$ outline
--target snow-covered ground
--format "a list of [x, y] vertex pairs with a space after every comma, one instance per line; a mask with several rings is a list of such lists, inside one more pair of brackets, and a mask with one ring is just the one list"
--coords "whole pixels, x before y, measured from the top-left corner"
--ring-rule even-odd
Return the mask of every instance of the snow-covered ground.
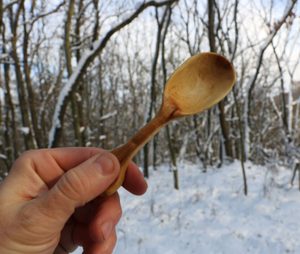
[[[123, 208], [123, 217], [118, 226], [118, 243], [114, 253], [121, 254], [179, 254], [184, 253], [233, 254], [238, 253], [265, 254], [300, 253], [300, 193], [297, 186], [291, 187], [290, 182], [292, 171], [276, 166], [268, 167], [256, 166], [250, 163], [246, 163], [249, 191], [248, 196], [244, 196], [240, 163], [236, 161], [219, 169], [208, 169], [208, 173], [203, 173], [198, 166], [187, 163], [180, 168], [180, 191], [175, 191], [172, 186], [172, 174], [166, 165], [162, 166], [156, 171], [152, 171], [149, 181], [149, 188], [146, 194], [140, 197], [133, 196], [125, 191], [120, 191]], [[78, 249], [76, 254], [82, 252]]]

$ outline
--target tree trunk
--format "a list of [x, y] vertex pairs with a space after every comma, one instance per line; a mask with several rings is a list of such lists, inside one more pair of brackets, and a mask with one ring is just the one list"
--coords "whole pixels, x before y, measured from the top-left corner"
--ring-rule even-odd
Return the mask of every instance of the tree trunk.
[[18, 35], [17, 31], [19, 18], [22, 11], [24, 7], [24, 0], [19, 3], [16, 13], [13, 12], [13, 7], [11, 6], [9, 10], [12, 35], [11, 42], [12, 46], [11, 53], [12, 58], [14, 62], [15, 72], [17, 82], [18, 90], [18, 96], [20, 107], [22, 124], [22, 128], [27, 128], [28, 128], [29, 132], [25, 133], [24, 129], [21, 130], [23, 135], [25, 148], [26, 150], [35, 148], [34, 144], [31, 127], [29, 115], [28, 110], [28, 99], [27, 101], [28, 96], [26, 92], [24, 81], [21, 69], [21, 65], [17, 51], [17, 41]]
[[[229, 125], [227, 121], [226, 120], [225, 110], [224, 108], [225, 104], [224, 100], [223, 100], [218, 103], [219, 113], [219, 118], [223, 140], [223, 144], [225, 148], [225, 155], [232, 158], [233, 157], [232, 144], [229, 134]], [[215, 38], [215, 5], [213, 0], [208, 0], [208, 29], [209, 39], [210, 51], [213, 52], [217, 52], [217, 50]], [[223, 158], [223, 154], [224, 153], [220, 152], [220, 161], [222, 165]], [[221, 141], [222, 143], [222, 138]]]
[[[167, 13], [167, 8], [166, 8], [162, 17], [160, 21], [158, 14], [158, 10], [156, 7], [157, 34], [156, 39], [156, 44], [151, 70], [151, 86], [150, 101], [150, 105], [146, 122], [148, 123], [152, 118], [154, 113], [155, 113], [155, 109], [157, 93], [156, 88], [156, 72], [159, 55], [160, 49], [161, 40], [163, 25], [164, 24]], [[148, 160], [149, 152], [149, 146], [147, 143], [144, 147], [144, 174], [147, 178], [149, 175], [149, 170], [148, 168], [149, 164]], [[153, 145], [153, 165], [155, 168], [156, 160], [156, 141], [154, 138]]]
[[39, 127], [37, 117], [37, 112], [38, 112], [36, 107], [35, 94], [33, 89], [32, 84], [30, 73], [30, 69], [28, 61], [28, 50], [29, 44], [28, 42], [30, 34], [28, 32], [27, 28], [25, 15], [25, 11], [23, 11], [23, 33], [24, 31], [23, 40], [23, 63], [24, 67], [25, 83], [27, 90], [27, 94], [30, 99], [28, 102], [31, 121], [30, 125], [33, 126], [29, 129], [31, 129], [35, 148], [39, 148], [43, 147], [42, 143], [41, 130]]
[[[179, 179], [177, 163], [176, 155], [173, 143], [171, 137], [171, 126], [173, 125], [167, 125], [166, 128], [166, 133], [171, 164], [171, 169], [173, 173], [173, 178], [174, 188], [178, 190], [179, 188]], [[161, 45], [162, 43], [161, 49], [162, 63], [163, 79], [164, 85], [166, 84], [167, 80], [167, 72], [165, 54], [165, 42], [168, 30], [169, 27], [171, 23], [172, 7], [170, 6], [166, 8], [168, 12], [166, 13], [167, 17], [167, 18], [162, 36]]]
[[166, 5], [171, 4], [178, 0], [169, 0], [167, 1], [157, 2], [153, 1], [141, 3], [133, 13], [125, 18], [124, 20], [114, 26], [99, 40], [93, 44], [93, 48], [87, 51], [85, 55], [81, 57], [76, 69], [76, 72], [74, 71], [69, 79], [62, 89], [58, 97], [58, 103], [55, 108], [51, 127], [48, 138], [48, 147], [54, 147], [58, 145], [62, 136], [62, 131], [64, 123], [64, 118], [67, 106], [70, 100], [72, 92], [77, 89], [78, 85], [82, 79], [88, 67], [93, 61], [103, 50], [112, 36], [136, 19], [141, 12], [150, 7], [158, 7]]
[[[15, 112], [15, 106], [12, 99], [10, 83], [11, 82], [10, 77], [10, 65], [7, 61], [3, 65], [4, 79], [4, 98], [6, 107], [5, 108], [5, 132], [4, 130], [6, 152], [8, 160], [8, 166], [18, 157], [18, 153], [20, 149], [19, 147], [18, 140], [19, 140], [18, 136]], [[3, 43], [2, 50], [3, 54], [7, 53], [6, 47], [7, 43], [5, 36], [5, 28], [2, 22], [2, 31], [1, 31]]]

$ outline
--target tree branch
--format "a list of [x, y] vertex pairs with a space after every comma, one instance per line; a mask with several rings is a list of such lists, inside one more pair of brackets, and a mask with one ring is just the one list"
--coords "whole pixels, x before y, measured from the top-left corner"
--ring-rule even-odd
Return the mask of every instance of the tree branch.
[[60, 139], [63, 123], [64, 116], [68, 102], [69, 102], [71, 92], [75, 89], [88, 67], [93, 61], [99, 53], [101, 53], [112, 36], [120, 30], [132, 22], [136, 18], [146, 9], [150, 7], [159, 7], [173, 4], [179, 0], [168, 0], [159, 2], [155, 1], [151, 1], [143, 3], [128, 17], [115, 26], [109, 31], [105, 35], [103, 38], [94, 43], [92, 49], [86, 51], [81, 58], [69, 79], [59, 94], [53, 117], [52, 122], [52, 126], [48, 138], [48, 147], [54, 147], [58, 145]]
[[285, 22], [288, 17], [290, 16], [293, 9], [297, 1], [296, 0], [292, 0], [289, 7], [288, 7], [281, 20], [277, 22], [273, 32], [269, 35], [265, 42], [262, 46], [260, 50], [255, 73], [251, 80], [249, 81], [248, 100], [248, 104], [249, 104], [248, 108], [250, 108], [250, 106], [252, 95], [255, 85], [255, 83], [259, 74], [263, 59], [264, 53], [268, 47], [272, 42], [274, 38], [277, 34], [280, 29]]

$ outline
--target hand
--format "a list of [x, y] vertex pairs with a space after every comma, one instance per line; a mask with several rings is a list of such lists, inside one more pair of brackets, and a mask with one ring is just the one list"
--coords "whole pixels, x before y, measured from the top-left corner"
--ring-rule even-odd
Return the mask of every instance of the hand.
[[[116, 243], [116, 236], [115, 227], [121, 216], [121, 207], [119, 197], [117, 193], [109, 197], [100, 196], [115, 180], [119, 172], [119, 163], [115, 156], [105, 150], [94, 148], [58, 148], [56, 149], [46, 149], [29, 151], [20, 156], [15, 162], [9, 174], [0, 186], [0, 253], [10, 254], [27, 253], [33, 254], [37, 253], [42, 254], [63, 254], [71, 252], [80, 245], [84, 247], [84, 253], [90, 254], [97, 253], [111, 253]], [[124, 186], [127, 190], [137, 195], [142, 194], [146, 191], [147, 186], [145, 181], [135, 164], [131, 163], [127, 171]]]

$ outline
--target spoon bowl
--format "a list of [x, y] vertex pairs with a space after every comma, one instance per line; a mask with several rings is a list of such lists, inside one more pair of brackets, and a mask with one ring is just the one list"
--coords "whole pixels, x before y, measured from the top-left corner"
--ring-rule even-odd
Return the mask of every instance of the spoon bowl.
[[159, 111], [153, 119], [142, 128], [125, 144], [111, 151], [119, 160], [121, 168], [119, 176], [113, 184], [103, 193], [107, 196], [113, 194], [123, 183], [128, 165], [130, 161], [139, 150], [164, 126], [170, 121], [176, 118], [195, 114], [203, 111], [213, 106], [225, 97], [232, 88], [235, 82], [235, 72], [231, 63], [224, 57], [214, 53], [207, 52], [195, 55], [184, 62], [171, 76], [167, 82], [164, 93], [162, 105]]
[[182, 116], [195, 114], [201, 112], [219, 102], [231, 89], [235, 81], [235, 72], [230, 62], [224, 57], [214, 53], [203, 53], [194, 56], [185, 61], [174, 73], [166, 83], [164, 95], [164, 101], [175, 104], [177, 109], [177, 114], [182, 115]]

